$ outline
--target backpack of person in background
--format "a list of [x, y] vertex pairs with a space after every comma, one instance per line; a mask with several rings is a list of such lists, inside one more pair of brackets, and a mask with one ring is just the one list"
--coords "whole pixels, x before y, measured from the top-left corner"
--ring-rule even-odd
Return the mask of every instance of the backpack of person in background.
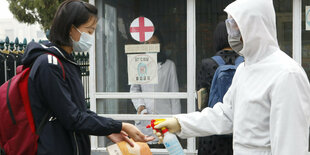
[[217, 102], [223, 102], [223, 98], [225, 94], [230, 86], [232, 82], [232, 79], [239, 64], [244, 61], [243, 57], [239, 56], [235, 61], [235, 65], [226, 64], [222, 57], [220, 56], [213, 56], [212, 59], [218, 64], [218, 68], [216, 70], [211, 83], [210, 93], [209, 97], [208, 106], [212, 108]]
[[[37, 151], [37, 142], [41, 131], [43, 127], [48, 120], [48, 117], [51, 112], [49, 111], [45, 114], [42, 120], [36, 129], [31, 108], [28, 93], [28, 78], [30, 73], [31, 67], [18, 66], [16, 70], [16, 75], [6, 82], [0, 87], [0, 151], [0, 155], [35, 155]], [[63, 70], [63, 77], [65, 80], [65, 74], [62, 63], [57, 57], [51, 54], [46, 53], [55, 57], [56, 57]]]

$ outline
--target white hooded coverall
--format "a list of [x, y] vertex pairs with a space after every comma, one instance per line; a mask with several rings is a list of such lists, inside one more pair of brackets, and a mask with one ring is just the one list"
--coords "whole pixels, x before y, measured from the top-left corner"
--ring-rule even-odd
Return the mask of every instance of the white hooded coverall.
[[243, 41], [243, 49], [239, 52], [245, 57], [245, 62], [239, 65], [232, 82], [231, 86], [225, 95], [222, 103], [217, 103], [213, 108], [206, 108], [201, 112], [197, 112], [186, 114], [176, 115], [181, 127], [181, 132], [177, 135], [183, 138], [198, 136], [205, 136], [217, 134], [224, 134], [233, 133], [233, 143], [234, 155], [308, 155], [310, 108], [310, 85], [306, 74], [301, 66], [279, 49], [276, 32], [276, 24], [275, 13], [272, 0], [238, 0], [226, 7], [225, 11], [232, 16], [236, 22], [240, 30]]

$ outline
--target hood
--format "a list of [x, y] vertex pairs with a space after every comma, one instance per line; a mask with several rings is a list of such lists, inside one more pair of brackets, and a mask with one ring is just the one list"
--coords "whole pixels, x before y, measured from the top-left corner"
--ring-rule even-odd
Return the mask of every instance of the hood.
[[262, 60], [270, 55], [279, 49], [277, 38], [276, 25], [276, 17], [274, 8], [272, 0], [254, 0], [256, 1], [248, 0], [237, 0], [226, 7], [224, 11], [226, 12], [234, 18], [240, 30], [243, 41], [243, 49], [239, 52], [245, 57], [245, 65], [250, 65], [258, 62]]
[[54, 44], [47, 41], [47, 42], [40, 43], [32, 42], [29, 43], [26, 48], [21, 61], [24, 66], [29, 66], [34, 62], [37, 57], [43, 54], [48, 53], [52, 54], [65, 61], [68, 61], [74, 64], [76, 64], [73, 59], [74, 58], [61, 48]]

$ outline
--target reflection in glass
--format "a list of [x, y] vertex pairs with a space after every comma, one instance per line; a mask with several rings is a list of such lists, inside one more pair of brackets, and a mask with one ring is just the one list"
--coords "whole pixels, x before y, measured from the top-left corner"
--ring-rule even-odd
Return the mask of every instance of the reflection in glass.
[[[96, 33], [96, 72], [96, 76], [97, 92], [113, 92], [117, 91], [118, 87], [118, 82], [113, 79], [118, 79], [118, 67], [117, 69], [118, 56], [116, 43], [117, 39], [117, 33], [116, 22], [117, 18], [116, 13], [116, 8], [110, 5], [103, 5], [101, 0], [97, 2], [100, 4], [97, 9], [102, 10], [98, 12], [99, 19], [97, 28]], [[109, 112], [113, 113], [117, 112], [118, 108], [116, 102], [111, 101], [107, 101], [107, 105], [111, 111]], [[99, 104], [98, 109], [103, 109], [102, 104]]]

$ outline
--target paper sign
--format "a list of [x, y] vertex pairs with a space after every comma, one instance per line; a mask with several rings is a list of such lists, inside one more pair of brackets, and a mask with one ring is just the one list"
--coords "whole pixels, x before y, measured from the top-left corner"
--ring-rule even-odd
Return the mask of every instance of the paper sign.
[[125, 45], [125, 53], [138, 53], [153, 52], [160, 52], [160, 44], [128, 44], [130, 45]]
[[305, 19], [306, 17], [305, 21], [306, 23], [305, 22], [306, 26], [306, 30], [309, 31], [310, 29], [310, 6], [306, 6], [305, 15]]
[[127, 55], [128, 61], [128, 83], [131, 84], [156, 84], [158, 83], [157, 64], [157, 53], [152, 53], [154, 54], [129, 54]]

